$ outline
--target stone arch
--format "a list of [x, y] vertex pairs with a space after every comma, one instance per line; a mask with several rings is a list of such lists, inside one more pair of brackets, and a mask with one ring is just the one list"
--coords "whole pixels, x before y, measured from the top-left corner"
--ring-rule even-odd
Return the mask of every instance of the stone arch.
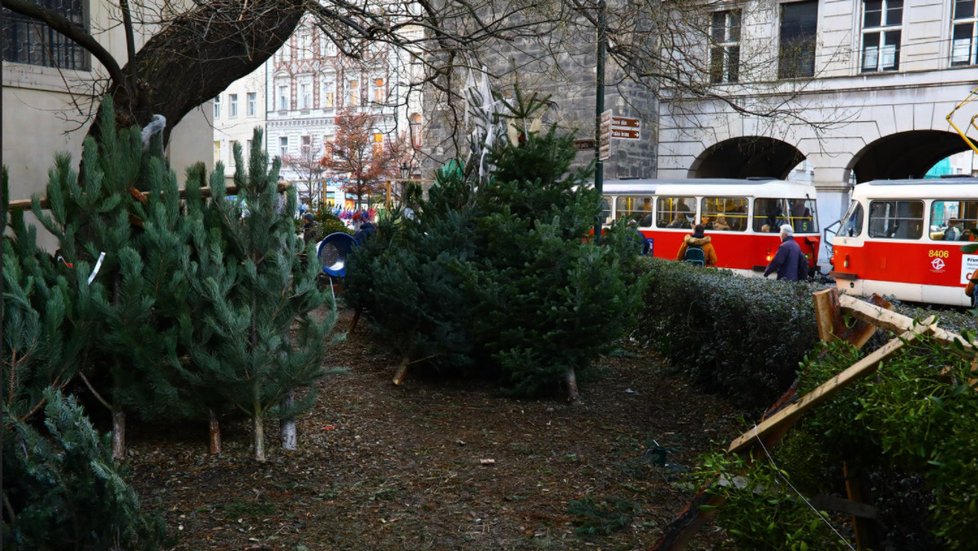
[[850, 162], [849, 169], [858, 183], [879, 179], [892, 179], [921, 178], [937, 162], [950, 155], [968, 150], [968, 146], [957, 133], [937, 130], [916, 130], [886, 135], [868, 144], [855, 154]]
[[756, 136], [745, 136], [724, 140], [705, 149], [691, 164], [688, 174], [689, 178], [728, 178], [771, 177], [783, 179], [787, 177], [791, 170], [805, 159], [805, 155], [795, 147], [783, 141], [772, 138]]

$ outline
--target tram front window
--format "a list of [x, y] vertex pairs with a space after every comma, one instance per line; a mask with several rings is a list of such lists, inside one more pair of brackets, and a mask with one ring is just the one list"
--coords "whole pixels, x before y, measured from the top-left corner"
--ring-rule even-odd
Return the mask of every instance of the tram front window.
[[854, 201], [851, 204], [847, 212], [841, 222], [841, 228], [839, 234], [846, 237], [855, 237], [861, 235], [863, 224], [863, 208], [861, 204]]

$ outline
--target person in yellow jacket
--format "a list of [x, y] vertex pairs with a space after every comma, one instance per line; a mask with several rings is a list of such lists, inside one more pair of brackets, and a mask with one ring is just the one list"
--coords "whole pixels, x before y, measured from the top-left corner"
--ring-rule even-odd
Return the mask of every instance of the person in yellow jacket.
[[705, 266], [716, 266], [717, 262], [717, 255], [711, 241], [711, 236], [705, 236], [703, 224], [697, 224], [692, 234], [685, 236], [684, 240], [680, 247], [676, 260], [681, 261], [686, 260], [687, 251], [691, 248], [698, 248], [702, 250]]

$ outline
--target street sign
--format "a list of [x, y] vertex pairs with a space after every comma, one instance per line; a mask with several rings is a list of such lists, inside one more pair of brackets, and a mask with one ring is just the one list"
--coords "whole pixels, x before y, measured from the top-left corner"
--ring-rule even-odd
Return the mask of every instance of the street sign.
[[641, 139], [641, 120], [638, 118], [614, 116], [611, 123], [611, 138], [616, 139], [637, 140]]
[[613, 116], [611, 110], [607, 110], [601, 113], [600, 122], [600, 133], [598, 159], [601, 160], [607, 160], [610, 156], [610, 142], [612, 135], [612, 128]]

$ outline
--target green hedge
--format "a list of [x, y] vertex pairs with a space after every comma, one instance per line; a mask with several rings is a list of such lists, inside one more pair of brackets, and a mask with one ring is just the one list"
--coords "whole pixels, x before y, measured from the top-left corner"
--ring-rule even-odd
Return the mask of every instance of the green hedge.
[[735, 404], [752, 409], [765, 408], [794, 382], [800, 362], [818, 340], [811, 294], [824, 286], [803, 282], [788, 282], [739, 276], [727, 271], [694, 267], [682, 263], [650, 258], [644, 265], [650, 276], [636, 336], [664, 355], [676, 369], [687, 375], [708, 391], [723, 391]]

